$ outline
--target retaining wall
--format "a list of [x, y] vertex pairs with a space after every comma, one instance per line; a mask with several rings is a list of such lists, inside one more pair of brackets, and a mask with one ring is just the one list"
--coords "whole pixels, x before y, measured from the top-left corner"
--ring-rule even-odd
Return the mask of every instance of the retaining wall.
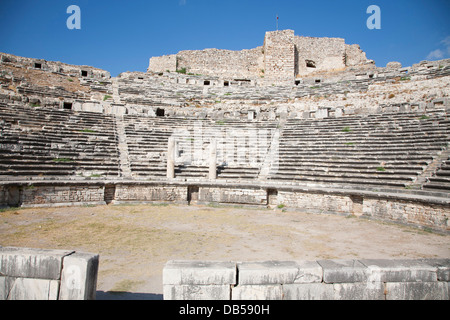
[[99, 181], [48, 181], [26, 182], [0, 182], [0, 206], [29, 207], [80, 205], [92, 204], [97, 205], [139, 202], [169, 202], [179, 204], [233, 204], [275, 208], [279, 207], [285, 210], [300, 210], [306, 213], [324, 213], [354, 216], [387, 221], [409, 225], [430, 228], [437, 231], [450, 232], [450, 200], [447, 193], [419, 191], [380, 190], [380, 191], [291, 186], [287, 183], [280, 184], [259, 182], [249, 183], [241, 183], [225, 181], [133, 181]]
[[94, 254], [64, 250], [53, 250], [7, 247], [0, 247], [0, 300], [90, 300], [95, 299], [96, 291], [99, 256]]
[[201, 261], [168, 261], [164, 268], [163, 275], [164, 300], [364, 300], [449, 300], [450, 259], [424, 259], [422, 260], [329, 260], [307, 261], [227, 262]]

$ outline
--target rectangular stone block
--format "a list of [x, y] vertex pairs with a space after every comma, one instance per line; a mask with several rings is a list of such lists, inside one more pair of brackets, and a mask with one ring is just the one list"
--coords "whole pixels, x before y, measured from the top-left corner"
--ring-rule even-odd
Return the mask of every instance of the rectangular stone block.
[[334, 290], [334, 299], [337, 300], [385, 300], [384, 289], [384, 282], [365, 282], [359, 283], [337, 283], [333, 284]]
[[323, 271], [321, 266], [315, 261], [297, 261], [298, 270], [294, 283], [307, 283], [320, 282], [322, 281]]
[[7, 276], [25, 278], [51, 279], [56, 280], [60, 280], [62, 261], [63, 257], [72, 253], [74, 251], [60, 250], [52, 250], [8, 247], [2, 247], [0, 250], [0, 274]]
[[163, 285], [163, 292], [164, 300], [230, 300], [231, 294], [231, 289], [230, 285]]
[[234, 300], [282, 300], [283, 294], [282, 285], [240, 285], [235, 287], [231, 288], [231, 299]]
[[210, 261], [176, 261], [172, 260], [167, 262], [163, 270], [163, 285], [210, 285], [227, 285], [236, 284], [236, 263], [232, 262]]
[[319, 283], [304, 283], [302, 284], [287, 284], [282, 286], [283, 292], [283, 299], [286, 300], [334, 300], [334, 291], [333, 284]]
[[431, 266], [431, 265], [419, 260], [413, 260], [401, 259], [397, 260], [379, 259], [364, 259], [359, 261], [367, 267], [369, 276], [373, 281], [392, 282], [424, 282], [437, 281], [437, 267]]
[[357, 260], [319, 260], [318, 262], [323, 269], [323, 281], [326, 283], [344, 283], [359, 282], [363, 282], [367, 281], [368, 274], [367, 271], [368, 271], [366, 266]]
[[4, 298], [8, 300], [58, 300], [59, 285], [59, 281], [57, 280], [38, 279], [20, 278], [16, 278], [14, 281], [10, 290]]
[[99, 260], [99, 256], [94, 254], [86, 253], [75, 253], [69, 256], [63, 258], [63, 266], [61, 280], [61, 285], [59, 297], [60, 300], [94, 300], [96, 296], [96, 289]]
[[449, 300], [448, 283], [446, 282], [392, 282], [390, 283], [386, 283], [386, 300]]
[[248, 262], [238, 263], [237, 265], [239, 277], [239, 285], [247, 285], [278, 284], [293, 283], [296, 278], [298, 271], [298, 267], [295, 262], [287, 261], [267, 261], [263, 262]]

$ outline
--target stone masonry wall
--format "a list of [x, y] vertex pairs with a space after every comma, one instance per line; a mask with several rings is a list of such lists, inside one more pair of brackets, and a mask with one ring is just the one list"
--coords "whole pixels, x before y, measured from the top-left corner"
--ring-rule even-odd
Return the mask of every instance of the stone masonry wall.
[[[295, 36], [294, 42], [297, 48], [298, 56], [298, 63], [297, 74], [304, 75], [311, 72], [337, 70], [345, 68], [345, 55], [346, 49], [345, 44], [345, 40], [340, 38], [327, 38], [303, 37]], [[307, 61], [309, 62], [311, 67], [307, 67]]]
[[181, 70], [185, 68], [187, 73], [198, 74], [219, 77], [224, 77], [230, 80], [234, 78], [241, 79], [254, 78], [259, 76], [263, 67], [263, 56], [261, 46], [254, 49], [237, 51], [212, 49], [180, 51], [177, 55], [177, 69]]
[[177, 55], [166, 55], [164, 56], [158, 57], [154, 57], [150, 58], [148, 71], [149, 70], [150, 71], [159, 73], [168, 71], [173, 72], [177, 70]]
[[294, 32], [293, 30], [285, 30], [279, 31], [267, 32], [264, 41], [264, 80], [268, 82], [283, 83], [293, 83], [295, 75], [295, 55]]
[[[117, 182], [109, 181], [104, 184], [100, 182], [76, 182], [55, 184], [51, 180], [48, 184], [43, 182], [29, 185], [26, 181], [22, 184], [15, 182], [10, 183], [5, 182], [0, 185], [0, 206], [16, 206], [31, 207], [65, 205], [96, 204], [132, 202], [171, 202], [185, 204], [194, 199], [200, 204], [206, 204], [210, 203], [278, 207], [288, 210], [301, 210], [307, 213], [319, 213], [347, 215], [387, 221], [433, 229], [445, 232], [450, 231], [449, 218], [449, 208], [450, 202], [441, 198], [422, 197], [418, 195], [413, 197], [409, 194], [395, 194], [387, 192], [380, 192], [376, 193], [352, 190], [344, 191], [319, 190], [285, 187], [275, 184], [231, 184], [207, 181], [188, 182], [178, 181], [166, 182], [162, 181], [144, 182]], [[190, 190], [196, 190], [194, 196]]]
[[362, 259], [356, 260], [281, 261], [245, 262], [190, 261], [168, 261], [163, 270], [163, 287], [165, 300], [328, 300], [445, 300], [449, 300], [450, 259], [394, 260]]
[[90, 300], [95, 299], [96, 291], [99, 256], [94, 254], [78, 252], [67, 250], [51, 250], [9, 247], [0, 247], [0, 300]]

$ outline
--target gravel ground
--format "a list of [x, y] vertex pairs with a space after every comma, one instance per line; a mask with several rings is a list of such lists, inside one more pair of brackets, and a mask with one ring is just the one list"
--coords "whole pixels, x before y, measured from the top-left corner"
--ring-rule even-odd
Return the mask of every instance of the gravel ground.
[[97, 289], [97, 299], [162, 299], [162, 269], [167, 261], [173, 259], [239, 261], [386, 258], [450, 258], [449, 236], [391, 223], [369, 220], [361, 218], [322, 214], [307, 214], [300, 211], [285, 211], [278, 209], [256, 209], [239, 207], [156, 205], [140, 205], [120, 205], [76, 207], [9, 209], [0, 212], [0, 245], [7, 246], [55, 249], [69, 249], [100, 254], [100, 262]]

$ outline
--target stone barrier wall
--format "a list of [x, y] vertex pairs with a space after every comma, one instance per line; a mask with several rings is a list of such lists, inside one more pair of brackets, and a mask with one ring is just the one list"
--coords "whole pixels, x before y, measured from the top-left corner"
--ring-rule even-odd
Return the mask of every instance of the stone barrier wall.
[[449, 300], [450, 259], [394, 260], [366, 260], [359, 260], [277, 261], [255, 262], [176, 261], [168, 261], [163, 270], [164, 300], [417, 300], [421, 299], [434, 300]]
[[53, 250], [7, 247], [0, 247], [0, 300], [91, 300], [95, 299], [96, 293], [97, 277], [99, 261], [99, 256], [94, 254], [85, 253], [66, 250]]
[[246, 205], [264, 208], [281, 208], [285, 210], [300, 210], [307, 213], [350, 215], [366, 218], [387, 221], [431, 229], [446, 233], [450, 231], [449, 218], [450, 201], [446, 194], [437, 192], [406, 191], [402, 193], [397, 190], [363, 190], [302, 187], [293, 185], [261, 182], [241, 183], [222, 181], [103, 181], [99, 180], [90, 182], [72, 181], [44, 181], [33, 183], [6, 182], [0, 183], [0, 207], [42, 207], [76, 205], [96, 205], [144, 202], [166, 202], [180, 204], [207, 204]]

